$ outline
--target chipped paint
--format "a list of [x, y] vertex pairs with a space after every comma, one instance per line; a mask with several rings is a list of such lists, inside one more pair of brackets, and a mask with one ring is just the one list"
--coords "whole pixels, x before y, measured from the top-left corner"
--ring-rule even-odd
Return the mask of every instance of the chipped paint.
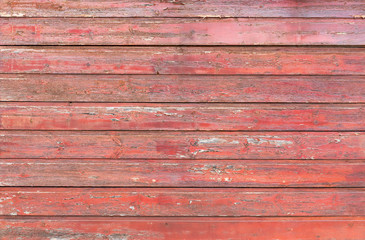
[[293, 141], [284, 140], [276, 139], [266, 139], [258, 137], [259, 138], [248, 138], [246, 139], [248, 143], [254, 145], [269, 144], [273, 145], [277, 147], [281, 147], [287, 145], [293, 145]]

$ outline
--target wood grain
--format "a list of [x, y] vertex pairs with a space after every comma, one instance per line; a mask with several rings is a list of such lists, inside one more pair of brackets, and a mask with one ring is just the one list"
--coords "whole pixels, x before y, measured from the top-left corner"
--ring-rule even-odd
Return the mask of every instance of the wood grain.
[[105, 104], [85, 103], [81, 104], [51, 103], [2, 103], [0, 107], [0, 129], [5, 130], [123, 130], [237, 130], [251, 131], [270, 130], [345, 131], [365, 131], [365, 105], [297, 105], [277, 104], [271, 105], [261, 104], [249, 105], [225, 104], [124, 104]]
[[252, 74], [277, 75], [281, 74], [288, 75], [360, 75], [365, 74], [365, 48], [330, 48], [310, 47], [306, 48], [286, 47], [281, 48], [277, 47], [182, 47], [76, 47], [20, 47], [0, 47], [0, 71], [4, 73], [71, 73], [76, 74], [80, 73], [89, 74], [217, 74]]
[[142, 0], [140, 1], [126, 0], [120, 1], [116, 0], [100, 1], [85, 0], [81, 1], [53, 0], [44, 1], [30, 0], [4, 0], [0, 2], [0, 17], [106, 17], [154, 17], [158, 16], [165, 17], [321, 17], [346, 18], [361, 17], [364, 13], [364, 2], [361, 0], [348, 0], [344, 2], [340, 0], [323, 0], [301, 1], [286, 0], [278, 1], [230, 0], [226, 1], [216, 0], [197, 1], [193, 0], [175, 1]]
[[0, 74], [0, 101], [53, 101], [100, 102], [258, 102], [267, 103], [280, 102], [284, 103], [288, 102], [335, 103], [365, 103], [365, 76], [242, 76], [238, 75], [232, 76], [217, 76], [155, 75], [146, 75], [142, 76], [134, 75], [48, 75], [28, 74], [24, 75], [18, 74]]
[[4, 45], [360, 45], [364, 45], [365, 39], [365, 22], [361, 19], [288, 19], [230, 18], [225, 19], [203, 18], [153, 18], [149, 19], [141, 18], [98, 18], [92, 19], [84, 18], [0, 18], [0, 43]]
[[122, 132], [88, 131], [84, 132], [76, 131], [71, 132], [65, 131], [0, 131], [0, 158], [94, 158], [139, 159], [234, 159], [302, 159], [365, 159], [365, 132], [271, 132], [267, 133], [257, 132], [242, 133], [238, 132], [137, 132]]
[[0, 4], [0, 239], [207, 239], [354, 240], [365, 239], [365, 21], [365, 4], [363, 0], [320, 0], [305, 1], [283, 0], [204, 0], [97, 0], [2, 0]]
[[251, 217], [239, 218], [217, 217], [213, 218], [205, 217], [194, 218], [190, 217], [180, 218], [164, 218], [158, 217], [146, 218], [131, 217], [119, 218], [101, 217], [95, 218], [87, 217], [81, 218], [73, 217], [56, 217], [50, 218], [38, 217], [16, 218], [4, 217], [0, 219], [0, 234], [6, 239], [14, 239], [18, 237], [37, 240], [48, 239], [66, 238], [87, 240], [92, 239], [112, 239], [159, 240], [178, 239], [176, 240], [191, 239], [207, 240], [216, 239], [253, 239], [257, 240], [278, 239], [282, 240], [303, 239], [318, 239], [322, 240], [337, 239], [357, 240], [365, 238], [365, 220], [361, 217], [298, 217], [294, 218], [275, 217], [277, 218], [263, 217], [257, 218]]
[[282, 189], [278, 191], [278, 189], [226, 189], [166, 188], [162, 189], [156, 188], [103, 188], [99, 189], [91, 188], [0, 188], [0, 198], [3, 199], [0, 209], [0, 215], [37, 216], [160, 216], [360, 216], [365, 214], [365, 192], [361, 189]]
[[302, 161], [294, 160], [287, 161], [283, 160], [269, 160], [265, 161], [255, 160], [187, 160], [183, 161], [177, 160], [137, 160], [129, 159], [125, 160], [89, 159], [82, 160], [68, 159], [64, 160], [58, 159], [1, 159], [0, 164], [2, 171], [0, 178], [0, 186], [43, 186], [101, 187], [228, 187], [365, 187], [365, 161], [309, 160]]

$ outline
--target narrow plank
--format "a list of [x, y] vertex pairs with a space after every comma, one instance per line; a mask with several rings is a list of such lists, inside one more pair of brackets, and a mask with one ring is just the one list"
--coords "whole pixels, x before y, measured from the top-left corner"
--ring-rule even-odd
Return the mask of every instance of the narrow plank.
[[365, 48], [348, 48], [310, 47], [306, 48], [288, 47], [283, 48], [277, 47], [169, 47], [63, 47], [56, 46], [42, 47], [20, 47], [0, 47], [0, 71], [4, 73], [71, 73], [76, 74], [80, 73], [89, 74], [219, 74], [263, 74], [267, 75], [278, 74], [340, 75], [365, 75]]
[[3, 199], [0, 209], [0, 215], [37, 216], [160, 216], [289, 216], [360, 216], [365, 214], [365, 193], [363, 189], [245, 189], [197, 189], [181, 188], [177, 189], [171, 188], [158, 189], [144, 188], [102, 188], [98, 189], [92, 188], [0, 188], [0, 198]]
[[197, 1], [193, 0], [175, 1], [168, 1], [146, 0], [137, 1], [127, 0], [96, 1], [90, 0], [77, 1], [57, 0], [40, 1], [34, 0], [4, 0], [0, 2], [0, 17], [157, 17], [252, 17], [322, 17], [345, 18], [361, 17], [364, 13], [364, 2], [361, 0], [348, 0], [345, 2], [338, 0], [326, 0], [298, 1], [286, 0], [278, 1], [230, 0], [226, 1], [216, 0]]
[[1, 18], [0, 23], [0, 43], [4, 45], [326, 45], [364, 45], [365, 39], [365, 22], [360, 19], [289, 19], [229, 18], [225, 19], [205, 18], [153, 18], [149, 19], [139, 18], [71, 18], [67, 19], [53, 18]]
[[65, 187], [69, 186], [76, 187], [166, 187], [365, 187], [365, 161], [350, 161], [328, 160], [324, 161], [272, 160], [263, 161], [255, 160], [187, 160], [183, 161], [173, 160], [168, 161], [164, 160], [101, 160], [93, 159], [81, 160], [69, 159], [65, 160], [57, 159], [44, 160], [38, 159], [2, 159], [0, 165], [2, 172], [0, 179], [0, 186], [50, 186]]
[[147, 75], [143, 76], [133, 75], [126, 76], [122, 75], [49, 75], [28, 74], [24, 75], [0, 74], [0, 101], [43, 101], [114, 102], [265, 102], [300, 102], [321, 103], [325, 102], [332, 103], [365, 103], [365, 76], [238, 76], [218, 76], [155, 75]]
[[238, 132], [137, 132], [122, 132], [88, 131], [84, 132], [76, 131], [71, 132], [63, 131], [0, 131], [0, 158], [82, 158], [149, 159], [274, 159], [355, 159], [365, 159], [365, 132], [271, 132], [267, 133], [257, 132], [242, 133]]
[[0, 129], [5, 130], [123, 130], [246, 130], [295, 130], [318, 131], [365, 131], [365, 105], [298, 105], [276, 104], [272, 105], [258, 104], [253, 105], [211, 104], [125, 104], [110, 103], [106, 104], [85, 103], [81, 104], [51, 103], [1, 103], [0, 108]]
[[136, 217], [132, 218], [104, 217], [93, 218], [89, 217], [80, 218], [76, 217], [30, 217], [16, 218], [4, 217], [0, 219], [0, 235], [7, 239], [12, 239], [21, 238], [38, 240], [45, 239], [119, 239], [152, 240], [175, 239], [179, 240], [188, 239], [211, 240], [213, 235], [215, 239], [253, 239], [257, 240], [278, 239], [282, 240], [303, 239], [316, 239], [320, 240], [337, 239], [357, 240], [365, 238], [365, 219], [361, 217], [303, 217], [289, 218], [279, 217], [275, 218], [271, 217], [263, 217], [257, 218], [253, 217], [239, 218], [217, 217], [213, 218], [205, 217], [194, 218], [190, 217], [186, 218], [167, 218], [155, 217], [146, 219]]

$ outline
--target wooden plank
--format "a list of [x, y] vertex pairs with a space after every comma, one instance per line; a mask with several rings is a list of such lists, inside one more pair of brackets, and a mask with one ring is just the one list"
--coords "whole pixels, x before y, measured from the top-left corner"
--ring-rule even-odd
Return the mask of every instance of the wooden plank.
[[97, 18], [93, 19], [83, 18], [71, 18], [67, 19], [53, 18], [1, 18], [0, 23], [0, 43], [4, 45], [326, 45], [364, 45], [365, 39], [365, 22], [361, 19], [288, 19], [232, 18], [221, 19], [207, 18], [154, 18], [150, 19], [140, 18]]
[[239, 76], [220, 76], [148, 75], [143, 76], [133, 75], [126, 76], [122, 75], [46, 75], [28, 74], [24, 75], [0, 74], [0, 101], [54, 101], [103, 102], [270, 102], [301, 102], [321, 103], [325, 102], [334, 103], [365, 103], [365, 76]]
[[35, 240], [64, 238], [79, 239], [128, 239], [143, 240], [147, 239], [152, 240], [175, 239], [179, 240], [188, 239], [211, 240], [213, 235], [215, 239], [253, 239], [257, 240], [278, 239], [282, 240], [303, 239], [317, 239], [321, 240], [330, 239], [338, 239], [357, 240], [365, 238], [365, 219], [361, 217], [303, 217], [289, 218], [279, 217], [275, 218], [271, 217], [264, 217], [257, 218], [251, 217], [241, 218], [217, 217], [213, 218], [205, 217], [194, 218], [190, 217], [186, 218], [163, 218], [159, 217], [145, 218], [132, 217], [134, 218], [102, 217], [95, 218], [87, 217], [82, 218], [72, 217], [61, 217], [46, 218], [42, 217], [4, 218], [0, 218], [0, 235], [7, 239], [11, 239], [22, 238]]
[[258, 104], [253, 105], [219, 104], [116, 104], [84, 103], [80, 104], [52, 103], [2, 103], [0, 107], [0, 129], [7, 130], [125, 130], [246, 130], [290, 130], [323, 131], [365, 131], [365, 105], [298, 105], [276, 104], [272, 105]]
[[329, 160], [323, 161], [269, 160], [265, 161], [251, 160], [187, 160], [183, 161], [177, 160], [105, 160], [89, 159], [85, 160], [69, 159], [65, 160], [57, 159], [2, 159], [0, 165], [2, 172], [0, 179], [0, 186], [67, 186], [78, 187], [82, 186], [105, 187], [365, 187], [365, 161], [349, 161]]
[[362, 17], [364, 14], [364, 2], [361, 0], [348, 0], [345, 2], [338, 0], [327, 0], [295, 1], [289, 0], [275, 1], [231, 0], [227, 1], [215, 0], [197, 1], [193, 0], [175, 1], [166, 1], [148, 0], [140, 1], [124, 0], [98, 1], [88, 0], [78, 1], [56, 0], [41, 1], [33, 0], [4, 0], [0, 2], [0, 17], [322, 17], [345, 18]]
[[0, 188], [0, 199], [3, 199], [0, 208], [0, 215], [37, 216], [159, 216], [289, 216], [360, 216], [365, 214], [365, 193], [363, 189], [267, 189], [219, 189], [159, 188], [102, 188], [98, 189], [92, 188]]
[[131, 132], [122, 132], [88, 131], [84, 132], [50, 131], [0, 131], [0, 158], [86, 158], [149, 159], [282, 159], [365, 159], [365, 132], [271, 132], [267, 133], [257, 132], [242, 133], [238, 132]]
[[262, 74], [266, 75], [281, 74], [302, 75], [300, 74], [323, 75], [365, 75], [365, 48], [334, 48], [312, 47], [305, 48], [287, 47], [283, 48], [273, 47], [154, 47], [63, 47], [56, 46], [42, 47], [34, 47], [0, 47], [0, 71], [4, 73], [48, 73], [121, 74]]

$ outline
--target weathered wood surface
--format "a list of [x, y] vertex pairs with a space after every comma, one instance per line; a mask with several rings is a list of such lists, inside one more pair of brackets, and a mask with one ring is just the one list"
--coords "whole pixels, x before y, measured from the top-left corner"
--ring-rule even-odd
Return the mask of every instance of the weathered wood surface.
[[266, 0], [262, 1], [246, 0], [231, 0], [227, 1], [215, 0], [198, 1], [194, 0], [174, 1], [176, 0], [168, 1], [147, 0], [137, 1], [127, 0], [119, 1], [115, 0], [109, 1], [77, 0], [79, 1], [55, 0], [42, 1], [36, 0], [4, 0], [0, 2], [0, 17], [311, 17], [352, 18], [361, 18], [364, 14], [364, 2], [361, 0], [346, 0], [348, 1], [334, 0], [294, 1], [295, 0], [274, 1]]
[[362, 217], [303, 217], [289, 218], [279, 217], [263, 217], [257, 218], [253, 217], [235, 218], [223, 217], [217, 217], [213, 218], [205, 217], [194, 218], [190, 217], [179, 218], [173, 217], [168, 218], [154, 217], [149, 218], [127, 217], [123, 218], [113, 217], [102, 217], [96, 218], [86, 217], [82, 218], [74, 217], [29, 217], [20, 219], [12, 217], [2, 217], [0, 220], [0, 234], [6, 239], [15, 239], [21, 237], [36, 240], [65, 238], [86, 240], [95, 239], [126, 239], [145, 240], [178, 239], [176, 240], [191, 239], [207, 240], [218, 239], [250, 239], [260, 240], [275, 239], [286, 240], [301, 239], [305, 240], [318, 239], [324, 240], [333, 239], [360, 240], [365, 238], [365, 219]]
[[360, 216], [365, 214], [365, 193], [363, 189], [280, 189], [231, 189], [161, 188], [103, 188], [99, 189], [91, 188], [0, 188], [0, 198], [2, 202], [0, 209], [0, 215], [37, 216], [160, 216]]
[[0, 166], [2, 173], [0, 177], [0, 186], [70, 186], [77, 187], [81, 186], [110, 187], [230, 187], [365, 187], [365, 161], [313, 160], [300, 161], [296, 160], [269, 160], [265, 161], [255, 160], [164, 160], [134, 160], [82, 159], [84, 160], [70, 159], [65, 160], [57, 159], [1, 159]]
[[122, 132], [88, 131], [84, 132], [76, 131], [0, 131], [0, 158], [91, 158], [142, 159], [146, 158], [151, 159], [349, 159], [365, 159], [365, 132], [271, 132], [267, 133], [257, 132], [242, 133], [238, 132], [143, 132]]
[[143, 0], [73, 0], [2, 0], [0, 7], [0, 239], [254, 239], [365, 240], [365, 120], [365, 4], [363, 0], [264, 1], [242, 0], [171, 1]]
[[226, 19], [208, 18], [154, 18], [150, 19], [140, 18], [97, 18], [93, 19], [83, 18], [1, 18], [0, 23], [0, 43], [4, 45], [365, 45], [365, 21], [358, 19], [286, 19], [230, 18]]
[[142, 104], [119, 104], [81, 103], [77, 104], [55, 103], [0, 103], [0, 129], [5, 130], [105, 130], [229, 130], [234, 131], [238, 130], [251, 131], [271, 130], [344, 131], [365, 131], [365, 105], [313, 105], [273, 104], [269, 105], [263, 104], [247, 105], [229, 104]]
[[89, 74], [230, 74], [299, 75], [303, 74], [320, 75], [360, 75], [365, 74], [365, 48], [335, 48], [311, 47], [307, 48], [285, 47], [193, 47], [88, 47], [62, 47], [58, 46], [38, 47], [12, 47], [2, 46], [0, 50], [0, 71], [4, 73], [71, 73], [76, 74], [80, 73]]
[[23, 75], [15, 74], [0, 74], [0, 101], [65, 101], [88, 102], [258, 102], [267, 103], [280, 102], [285, 103], [289, 102], [334, 103], [365, 103], [365, 76], [242, 76], [238, 75], [232, 76], [157, 75], [146, 75], [142, 76], [134, 75], [49, 75], [27, 74]]

